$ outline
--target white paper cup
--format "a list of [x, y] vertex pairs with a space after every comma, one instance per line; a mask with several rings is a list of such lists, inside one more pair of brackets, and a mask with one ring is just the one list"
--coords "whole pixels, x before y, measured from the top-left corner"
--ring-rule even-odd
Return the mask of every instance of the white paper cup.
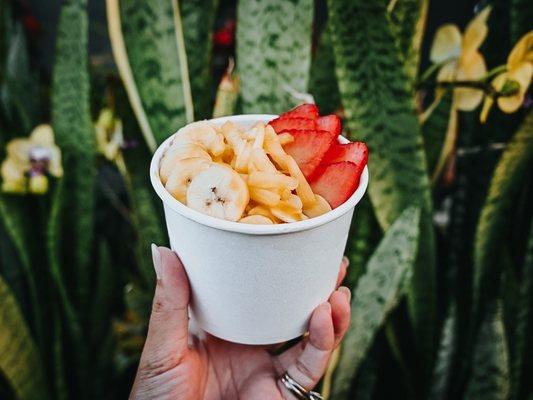
[[[270, 344], [286, 341], [299, 336], [307, 330], [308, 322], [313, 310], [321, 303], [327, 300], [334, 289], [346, 243], [354, 207], [361, 199], [368, 185], [368, 168], [364, 169], [358, 188], [345, 203], [324, 215], [299, 222], [273, 225], [252, 225], [228, 221], [208, 216], [189, 208], [172, 197], [162, 185], [159, 175], [160, 160], [172, 141], [171, 136], [155, 151], [150, 168], [150, 177], [155, 190], [163, 202], [171, 248], [179, 255], [187, 272], [192, 291], [190, 310], [200, 328], [213, 335], [229, 341], [247, 344]], [[231, 121], [240, 126], [249, 127], [258, 122], [268, 122], [276, 115], [239, 115], [209, 120], [216, 125], [221, 125], [227, 121]], [[342, 136], [338, 141], [347, 142]]]

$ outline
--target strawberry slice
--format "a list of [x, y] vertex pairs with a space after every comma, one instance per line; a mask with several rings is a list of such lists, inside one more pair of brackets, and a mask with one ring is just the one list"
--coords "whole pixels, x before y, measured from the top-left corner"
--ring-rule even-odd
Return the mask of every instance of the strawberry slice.
[[325, 198], [333, 209], [344, 203], [354, 192], [358, 186], [362, 169], [357, 165], [352, 162], [346, 161], [342, 161], [331, 164], [318, 166], [312, 179], [309, 183], [314, 193], [320, 195]]
[[317, 119], [319, 114], [318, 107], [314, 104], [302, 104], [280, 115], [280, 118], [293, 118], [295, 117], [311, 119]]
[[293, 136], [294, 140], [284, 146], [284, 150], [293, 157], [302, 171], [306, 178], [309, 178], [313, 173], [322, 160], [324, 156], [335, 140], [336, 136], [327, 131], [313, 130], [289, 130], [288, 132]]
[[341, 120], [337, 115], [331, 114], [330, 115], [324, 116], [319, 117], [316, 122], [317, 128], [319, 130], [325, 130], [334, 133], [337, 137], [341, 132]]
[[361, 142], [351, 142], [346, 144], [334, 143], [324, 157], [323, 162], [324, 164], [328, 164], [343, 161], [349, 161], [353, 162], [358, 165], [366, 165], [368, 160], [368, 149], [365, 143]]
[[293, 129], [302, 130], [315, 130], [316, 126], [315, 120], [304, 118], [298, 117], [284, 118], [280, 117], [268, 122], [274, 129], [278, 133], [289, 130]]

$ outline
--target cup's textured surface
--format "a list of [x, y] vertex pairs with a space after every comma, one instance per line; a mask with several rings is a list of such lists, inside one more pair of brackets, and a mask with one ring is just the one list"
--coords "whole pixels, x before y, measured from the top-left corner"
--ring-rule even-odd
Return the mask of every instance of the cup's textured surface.
[[[368, 183], [368, 169], [364, 170], [358, 189], [347, 202], [336, 209], [319, 217], [300, 222], [276, 225], [250, 225], [215, 219], [192, 210], [175, 200], [163, 187], [158, 177], [159, 161], [171, 142], [169, 137], [154, 154], [150, 171], [152, 183], [163, 202], [171, 247], [180, 256], [188, 275], [192, 291], [191, 312], [201, 328], [216, 336], [230, 341], [249, 344], [266, 344], [282, 342], [298, 336], [305, 332], [309, 318], [314, 308], [329, 297], [334, 288], [341, 260], [344, 252], [354, 207], [363, 195]], [[258, 122], [266, 122], [276, 116], [270, 115], [249, 115], [219, 118], [211, 121], [217, 125], [229, 120], [246, 127]]]

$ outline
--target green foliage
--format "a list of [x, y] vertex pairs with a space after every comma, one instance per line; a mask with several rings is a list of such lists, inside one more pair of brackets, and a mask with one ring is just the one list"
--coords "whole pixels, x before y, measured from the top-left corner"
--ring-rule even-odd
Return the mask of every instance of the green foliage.
[[487, 314], [479, 332], [474, 349], [472, 373], [466, 390], [465, 397], [466, 400], [482, 399], [485, 400], [504, 400], [508, 398], [509, 392], [509, 374], [508, 367], [509, 359], [502, 317], [501, 306], [494, 306]]
[[333, 394], [335, 399], [347, 398], [352, 381], [371, 344], [378, 330], [399, 301], [402, 294], [402, 288], [411, 278], [413, 265], [416, 257], [419, 230], [420, 210], [416, 208], [407, 208], [389, 229], [369, 261], [364, 275], [360, 278], [354, 291], [354, 297], [352, 301], [352, 310], [351, 323], [342, 348], [341, 356], [334, 383]]
[[339, 90], [335, 74], [335, 61], [328, 28], [325, 28], [320, 37], [316, 54], [312, 62], [311, 67], [309, 89], [322, 113], [326, 114], [335, 112], [341, 105]]
[[526, 173], [531, 167], [533, 159], [533, 113], [529, 112], [518, 131], [508, 145], [496, 167], [489, 189], [485, 204], [481, 212], [476, 234], [474, 249], [474, 309], [476, 321], [480, 321], [483, 317], [484, 308], [488, 301], [498, 293], [502, 261], [502, 250], [506, 237], [510, 234], [512, 227], [508, 223], [509, 214], [515, 206], [515, 201], [526, 180]]
[[414, 94], [402, 63], [402, 59], [386, 13], [386, 1], [367, 2], [359, 0], [355, 1], [329, 1], [330, 32], [334, 50], [337, 76], [348, 128], [351, 133], [350, 138], [365, 141], [370, 149], [369, 166], [372, 176], [372, 183], [368, 189], [379, 224], [386, 230], [407, 206], [418, 205], [422, 207], [420, 254], [416, 263], [409, 298], [410, 312], [419, 345], [419, 351], [428, 366], [432, 363], [435, 329], [435, 265], [433, 243], [433, 230], [431, 226], [431, 198], [419, 124], [414, 111]]
[[0, 276], [0, 321], [2, 321], [0, 332], [0, 372], [5, 376], [12, 387], [17, 397], [21, 399], [46, 399], [46, 388], [40, 359], [37, 348], [31, 336], [23, 316], [13, 295], [4, 280]]
[[450, 91], [443, 95], [438, 104], [427, 119], [422, 125], [422, 131], [427, 162], [428, 173], [431, 175], [437, 165], [446, 134], [451, 111], [452, 97], [452, 92]]
[[281, 113], [298, 103], [287, 91], [291, 89], [299, 93], [307, 92], [311, 59], [311, 29], [313, 18], [313, 0], [299, 0], [275, 2], [251, 0], [249, 1], [239, 1], [237, 7], [237, 54], [239, 74], [241, 78], [241, 93], [244, 113]]
[[76, 282], [74, 298], [79, 306], [86, 307], [90, 293], [90, 268], [93, 250], [93, 235], [96, 169], [95, 164], [95, 143], [90, 112], [90, 95], [87, 47], [88, 24], [85, 0], [77, 0], [65, 4], [62, 8], [59, 21], [56, 46], [56, 56], [53, 75], [52, 96], [52, 121], [57, 143], [64, 153], [63, 160], [65, 185], [62, 234], [72, 238], [73, 257], [65, 259], [65, 264], [74, 269], [73, 274]]
[[182, 35], [181, 30], [177, 25], [172, 0], [146, 2], [141, 0], [121, 0], [120, 6], [122, 29], [130, 64], [138, 91], [156, 141], [160, 143], [188, 121], [187, 112], [192, 112], [190, 97], [189, 77], [182, 74], [183, 67], [188, 62], [181, 56], [185, 53], [185, 49], [180, 49], [177, 40], [177, 35]]
[[183, 33], [185, 41], [191, 88], [194, 105], [195, 119], [201, 119], [208, 118], [212, 107], [211, 92], [211, 63], [212, 33], [214, 25], [214, 20], [218, 5], [219, 0], [181, 0], [180, 7], [183, 23]]

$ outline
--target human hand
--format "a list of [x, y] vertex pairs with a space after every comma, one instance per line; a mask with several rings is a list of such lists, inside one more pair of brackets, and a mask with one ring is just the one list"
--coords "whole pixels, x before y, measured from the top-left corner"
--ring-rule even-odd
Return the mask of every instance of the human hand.
[[[291, 399], [296, 399], [278, 379], [285, 371], [307, 390], [313, 389], [325, 372], [331, 353], [339, 344], [347, 330], [350, 319], [350, 290], [345, 287], [338, 288], [325, 303], [315, 308], [309, 323], [309, 335], [297, 344], [278, 355], [271, 355], [272, 346], [251, 346], [227, 342], [206, 333], [204, 338], [192, 337], [189, 333], [188, 310], [190, 291], [186, 273], [178, 257], [169, 249], [153, 245], [152, 249], [157, 278], [157, 283], [148, 333], [130, 399]], [[337, 286], [346, 275], [347, 261], [342, 261]]]

